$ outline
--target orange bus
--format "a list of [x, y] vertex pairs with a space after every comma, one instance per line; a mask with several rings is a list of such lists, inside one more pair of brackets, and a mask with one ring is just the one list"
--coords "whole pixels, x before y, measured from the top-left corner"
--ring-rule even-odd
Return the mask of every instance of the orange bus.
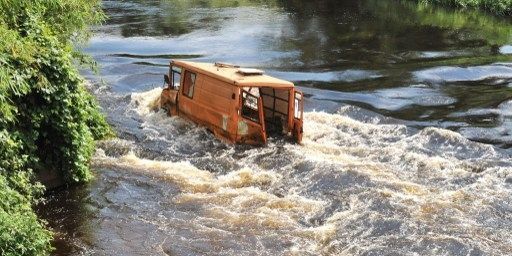
[[182, 61], [171, 61], [169, 72], [165, 77], [166, 84], [161, 95], [161, 106], [171, 116], [175, 115], [184, 117], [204, 126], [219, 138], [232, 143], [242, 143], [256, 145], [266, 144], [268, 136], [292, 137], [297, 143], [301, 143], [303, 132], [303, 93], [295, 89], [293, 83], [265, 75], [262, 70], [242, 68], [233, 65], [221, 63], [205, 63]]

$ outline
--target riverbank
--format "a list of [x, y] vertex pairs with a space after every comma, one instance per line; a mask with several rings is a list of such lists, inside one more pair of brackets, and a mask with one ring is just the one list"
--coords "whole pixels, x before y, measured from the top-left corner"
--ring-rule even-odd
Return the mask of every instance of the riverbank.
[[419, 0], [418, 2], [429, 4], [437, 4], [456, 8], [465, 9], [478, 9], [486, 11], [494, 14], [501, 15], [508, 15], [512, 14], [512, 0]]
[[77, 55], [80, 59], [88, 59], [74, 48], [88, 38], [90, 26], [101, 21], [103, 17], [99, 0], [88, 1], [80, 0], [52, 0], [46, 1], [30, 0], [24, 1], [6, 0], [0, 2], [0, 86], [0, 235], [0, 255], [45, 255], [51, 252], [52, 232], [47, 229], [45, 221], [38, 218], [32, 208], [42, 201], [42, 196], [45, 190], [45, 178], [50, 174], [60, 180], [58, 185], [82, 183], [90, 180], [92, 175], [89, 169], [89, 164], [95, 145], [94, 141], [109, 135], [111, 131], [103, 116], [95, 99], [86, 89], [76, 66]]

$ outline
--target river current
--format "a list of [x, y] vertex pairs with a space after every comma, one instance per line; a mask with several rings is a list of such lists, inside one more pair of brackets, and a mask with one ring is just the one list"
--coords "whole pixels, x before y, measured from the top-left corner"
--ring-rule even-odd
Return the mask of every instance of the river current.
[[[83, 71], [118, 137], [112, 140], [99, 142], [92, 164], [96, 178], [88, 185], [50, 193], [40, 212], [57, 234], [55, 255], [512, 255], [512, 164], [510, 160], [512, 104], [512, 32], [510, 20], [479, 13], [441, 9], [399, 1], [354, 0], [350, 1], [158, 1], [128, 0], [124, 1], [102, 1], [110, 20], [95, 29], [95, 35], [84, 49], [99, 63], [99, 74]], [[182, 118], [168, 116], [158, 109], [158, 99], [170, 58], [209, 62], [222, 61], [265, 70], [268, 74], [295, 82], [305, 94], [306, 105], [303, 146], [272, 138], [266, 148], [224, 144], [204, 129]]]

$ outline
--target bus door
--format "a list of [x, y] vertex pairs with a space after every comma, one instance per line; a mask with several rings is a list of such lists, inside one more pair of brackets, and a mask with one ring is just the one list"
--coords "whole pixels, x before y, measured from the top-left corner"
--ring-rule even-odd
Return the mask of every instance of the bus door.
[[[243, 142], [250, 144], [266, 144], [267, 140], [267, 137], [265, 129], [265, 124], [263, 112], [263, 102], [261, 96], [257, 96], [248, 90], [242, 89], [241, 92], [241, 107], [241, 111], [240, 115], [243, 119], [238, 122], [238, 131], [237, 133]], [[258, 91], [258, 88], [254, 88]]]
[[302, 140], [303, 134], [303, 111], [304, 107], [303, 98], [303, 93], [299, 91], [295, 91], [294, 96], [294, 107], [293, 136], [296, 142], [300, 144]]

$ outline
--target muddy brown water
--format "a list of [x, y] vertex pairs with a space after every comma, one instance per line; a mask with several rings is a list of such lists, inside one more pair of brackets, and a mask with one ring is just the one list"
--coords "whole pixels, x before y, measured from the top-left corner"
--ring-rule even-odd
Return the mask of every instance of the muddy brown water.
[[[84, 49], [100, 64], [100, 75], [83, 70], [110, 121], [119, 135], [117, 139], [99, 142], [92, 164], [96, 178], [90, 184], [49, 193], [46, 204], [37, 209], [56, 233], [55, 255], [512, 255], [512, 165], [510, 161], [512, 102], [512, 28], [510, 19], [493, 17], [482, 13], [433, 8], [404, 1], [351, 0], [343, 1], [215, 1], [128, 0], [102, 2], [110, 19], [95, 30], [95, 35]], [[303, 146], [273, 138], [266, 148], [226, 145], [190, 122], [154, 110], [169, 58], [210, 62], [221, 61], [262, 69], [274, 76], [294, 81], [306, 94], [305, 132]]]

